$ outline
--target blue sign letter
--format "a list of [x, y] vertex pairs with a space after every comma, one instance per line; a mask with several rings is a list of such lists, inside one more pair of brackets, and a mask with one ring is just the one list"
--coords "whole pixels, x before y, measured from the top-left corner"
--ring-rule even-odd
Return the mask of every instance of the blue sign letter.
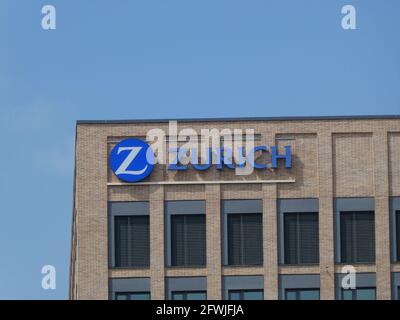
[[272, 168], [276, 168], [278, 167], [277, 162], [278, 159], [285, 159], [285, 168], [290, 168], [292, 167], [291, 160], [291, 147], [289, 146], [285, 146], [285, 154], [283, 155], [279, 155], [277, 151], [277, 147], [276, 146], [272, 146], [271, 148], [272, 158]]

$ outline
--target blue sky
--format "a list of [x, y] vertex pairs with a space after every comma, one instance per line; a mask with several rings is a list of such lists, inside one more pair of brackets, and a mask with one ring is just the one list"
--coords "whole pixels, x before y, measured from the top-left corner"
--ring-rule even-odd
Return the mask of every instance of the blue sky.
[[[72, 196], [72, 181], [75, 121], [79, 119], [111, 119], [311, 115], [400, 114], [400, 0], [297, 1], [235, 0], [124, 0], [62, 0], [0, 0], [0, 133], [3, 138], [0, 178], [0, 249], [2, 257], [0, 267], [0, 299], [63, 299], [67, 297]], [[41, 7], [46, 4], [55, 5], [57, 12], [57, 30], [45, 31], [41, 28]], [[357, 12], [357, 30], [345, 31], [341, 28], [341, 7], [346, 4], [355, 5]], [[41, 287], [41, 267], [46, 264], [55, 265], [57, 272], [57, 289], [44, 291]]]

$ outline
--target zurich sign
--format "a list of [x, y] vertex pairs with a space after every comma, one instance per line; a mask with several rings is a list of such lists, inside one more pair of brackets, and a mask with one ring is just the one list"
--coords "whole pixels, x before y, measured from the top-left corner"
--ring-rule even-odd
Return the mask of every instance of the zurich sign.
[[111, 152], [109, 159], [110, 166], [115, 175], [121, 180], [127, 182], [136, 182], [142, 180], [148, 176], [149, 176], [153, 169], [154, 165], [154, 155], [153, 151], [147, 143], [138, 139], [130, 138], [132, 139], [126, 139], [118, 143]]

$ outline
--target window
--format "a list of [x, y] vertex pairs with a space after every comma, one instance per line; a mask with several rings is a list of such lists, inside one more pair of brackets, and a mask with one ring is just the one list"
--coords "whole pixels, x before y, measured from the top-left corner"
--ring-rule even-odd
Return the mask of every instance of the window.
[[134, 215], [136, 216], [115, 216], [114, 225], [115, 223], [115, 267], [149, 267], [149, 216]]
[[205, 291], [176, 291], [172, 292], [172, 300], [205, 300], [207, 299]]
[[264, 298], [263, 294], [263, 290], [230, 290], [229, 293], [229, 300], [263, 300]]
[[360, 211], [358, 212], [341, 212], [340, 217], [341, 252], [341, 263], [373, 263], [375, 260], [375, 236], [374, 211]]
[[315, 264], [319, 262], [319, 238], [318, 213], [284, 213], [284, 260], [285, 264]]
[[396, 211], [396, 232], [397, 254], [397, 261], [400, 261], [400, 211]]
[[397, 300], [400, 300], [400, 286], [398, 286], [397, 289], [398, 293], [397, 291]]
[[313, 288], [315, 289], [286, 289], [285, 292], [285, 299], [288, 300], [319, 300], [320, 298], [320, 293], [319, 289]]
[[262, 265], [263, 261], [262, 228], [262, 214], [254, 213], [250, 214], [228, 214], [228, 265]]
[[361, 288], [357, 289], [342, 289], [342, 299], [345, 300], [375, 300], [376, 298], [376, 289], [374, 288]]
[[202, 214], [194, 214], [190, 215], [171, 215], [171, 266], [178, 266], [201, 265], [206, 265], [206, 222], [205, 224], [206, 217]]
[[150, 292], [119, 292], [115, 293], [115, 299], [118, 300], [150, 300]]

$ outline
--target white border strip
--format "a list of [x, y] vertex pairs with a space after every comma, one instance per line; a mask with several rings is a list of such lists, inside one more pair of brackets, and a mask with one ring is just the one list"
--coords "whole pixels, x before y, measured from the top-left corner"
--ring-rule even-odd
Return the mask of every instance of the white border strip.
[[264, 183], [268, 184], [281, 183], [295, 183], [295, 179], [290, 179], [286, 180], [228, 180], [220, 181], [222, 180], [212, 181], [169, 181], [147, 182], [126, 183], [120, 182], [112, 182], [106, 184], [109, 186], [123, 186], [146, 185], [190, 185], [197, 184], [195, 185], [202, 184], [255, 184]]

